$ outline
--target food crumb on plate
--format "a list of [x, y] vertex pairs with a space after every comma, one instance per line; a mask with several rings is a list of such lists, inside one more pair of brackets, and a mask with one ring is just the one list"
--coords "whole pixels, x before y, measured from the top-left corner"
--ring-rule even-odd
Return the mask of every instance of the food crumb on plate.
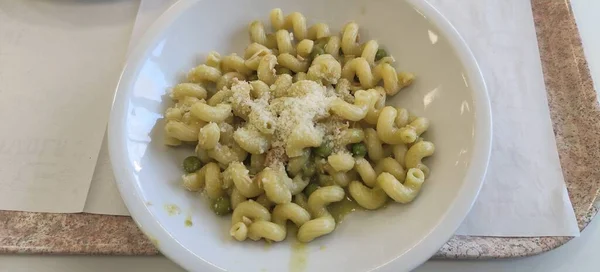
[[177, 205], [173, 204], [165, 204], [164, 207], [167, 212], [169, 216], [172, 216], [180, 214], [181, 212], [180, 208]]
[[188, 215], [185, 220], [184, 223], [185, 227], [192, 227], [193, 225], [192, 219], [191, 216]]

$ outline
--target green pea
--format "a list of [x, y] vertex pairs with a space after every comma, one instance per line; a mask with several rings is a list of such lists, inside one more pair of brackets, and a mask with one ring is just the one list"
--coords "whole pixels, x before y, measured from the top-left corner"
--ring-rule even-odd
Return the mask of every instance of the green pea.
[[183, 160], [183, 167], [185, 172], [190, 173], [196, 172], [198, 170], [202, 167], [202, 163], [200, 159], [198, 157], [194, 156], [189, 156]]
[[385, 49], [379, 48], [376, 53], [375, 58], [376, 61], [378, 61], [387, 56], [388, 56], [388, 54]]
[[321, 157], [327, 157], [332, 153], [333, 145], [331, 142], [327, 141], [325, 141], [318, 147], [314, 149], [314, 154]]
[[305, 195], [308, 197], [315, 191], [320, 188], [320, 186], [314, 183], [311, 183], [307, 185], [304, 190]]
[[309, 162], [305, 165], [304, 165], [302, 169], [303, 177], [308, 178], [308, 177], [312, 177], [316, 172], [316, 167], [314, 163], [315, 162]]
[[356, 156], [363, 157], [366, 155], [367, 151], [365, 144], [361, 143], [357, 143], [352, 145], [352, 153]]
[[248, 81], [253, 81], [258, 80], [258, 77], [256, 73], [254, 73], [248, 76]]
[[211, 202], [211, 208], [216, 215], [225, 215], [231, 212], [231, 206], [229, 197], [225, 196], [223, 196], [216, 199]]
[[310, 55], [311, 58], [313, 59], [320, 55], [325, 54], [325, 52], [323, 48], [321, 47], [315, 46], [312, 51]]

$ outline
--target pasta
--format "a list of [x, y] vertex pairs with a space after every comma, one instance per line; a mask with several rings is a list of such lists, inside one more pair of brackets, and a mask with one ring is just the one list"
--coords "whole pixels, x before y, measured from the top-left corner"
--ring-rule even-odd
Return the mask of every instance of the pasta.
[[265, 31], [264, 25], [259, 21], [253, 21], [249, 26], [250, 39], [251, 41], [265, 46], [268, 48], [274, 48], [276, 44], [275, 38], [274, 35], [267, 35]]
[[271, 214], [268, 209], [256, 202], [252, 200], [248, 200], [239, 204], [234, 211], [233, 209], [232, 218], [232, 225], [235, 226], [237, 222], [249, 223], [244, 221], [271, 221]]
[[277, 59], [274, 55], [270, 54], [265, 56], [260, 60], [257, 70], [257, 75], [258, 79], [264, 82], [269, 85], [273, 84], [275, 82], [276, 76], [275, 72], [274, 71], [275, 66], [277, 63]]
[[422, 159], [426, 157], [430, 156], [434, 153], [435, 149], [433, 143], [426, 141], [423, 141], [416, 143], [407, 150], [405, 157], [405, 163], [407, 168], [417, 168], [421, 170], [427, 177], [430, 171], [426, 165], [422, 163]]
[[283, 53], [279, 55], [277, 59], [279, 64], [280, 65], [296, 73], [303, 72], [307, 72], [309, 67], [309, 63], [307, 59], [302, 59], [295, 57], [292, 55], [288, 53]]
[[289, 135], [289, 139], [286, 145], [286, 152], [290, 158], [291, 157], [301, 156], [304, 148], [311, 147], [317, 147], [321, 145], [323, 136], [322, 133], [313, 126], [304, 124], [299, 124], [294, 128], [293, 132]]
[[313, 50], [314, 45], [314, 41], [309, 39], [304, 39], [298, 43], [296, 48], [298, 56], [303, 58], [307, 58]]
[[286, 223], [288, 220], [293, 222], [296, 226], [300, 227], [310, 220], [311, 216], [304, 208], [294, 203], [278, 204], [273, 210], [272, 215], [273, 222], [263, 221], [257, 221], [249, 225], [248, 237], [253, 240], [257, 240], [264, 238], [273, 241], [282, 241], [287, 235]]
[[307, 74], [307, 78], [311, 80], [322, 82], [324, 84], [336, 84], [341, 76], [342, 70], [341, 65], [332, 55], [328, 54], [324, 54], [316, 57], [312, 62]]
[[237, 188], [233, 188], [230, 198], [231, 204], [231, 208], [235, 210], [237, 206], [241, 203], [246, 201], [247, 199], [246, 197], [241, 194]]
[[332, 36], [328, 38], [328, 41], [325, 46], [324, 49], [326, 53], [337, 59], [340, 57], [339, 54], [341, 47], [341, 41], [339, 37], [337, 36]]
[[306, 23], [306, 19], [302, 14], [298, 12], [294, 12], [284, 18], [283, 13], [281, 9], [276, 8], [271, 11], [270, 16], [271, 23], [276, 31], [277, 30], [286, 29], [292, 27], [294, 32], [295, 37], [299, 40], [303, 40], [306, 36], [307, 32]]
[[275, 203], [280, 204], [287, 203], [291, 202], [292, 195], [291, 192], [275, 170], [267, 167], [259, 175], [259, 180], [264, 188], [267, 198]]
[[337, 202], [342, 200], [345, 194], [343, 189], [338, 186], [329, 186], [320, 188], [311, 194], [308, 200], [308, 207], [313, 219], [300, 226], [297, 239], [302, 242], [310, 242], [316, 238], [332, 232], [335, 228], [335, 221], [327, 209], [326, 206], [333, 202]]
[[266, 239], [266, 240], [278, 242], [284, 240], [286, 236], [286, 232], [284, 228], [282, 228], [276, 224], [266, 221], [257, 221], [252, 223], [248, 227], [248, 238], [249, 238], [255, 241], [259, 240], [262, 238]]
[[404, 180], [405, 176], [405, 172], [404, 169], [397, 161], [390, 157], [387, 157], [377, 162], [375, 169], [374, 169], [376, 174], [379, 175], [384, 172], [386, 172], [392, 175], [397, 179], [400, 180]]
[[286, 53], [295, 55], [295, 49], [292, 44], [292, 38], [287, 30], [283, 29], [281, 29], [276, 32], [275, 36], [276, 38], [277, 48], [280, 54], [286, 54]]
[[177, 100], [182, 99], [186, 97], [195, 97], [199, 99], [206, 99], [207, 97], [207, 92], [205, 88], [198, 84], [192, 83], [181, 83], [176, 85], [170, 95], [172, 99], [176, 99]]
[[206, 195], [211, 199], [215, 199], [223, 195], [224, 191], [222, 187], [222, 180], [220, 168], [216, 163], [208, 163], [200, 170], [200, 174], [197, 178], [204, 179], [205, 191]]
[[[289, 178], [286, 179], [288, 179], [286, 184], [288, 187], [292, 195], [296, 195], [302, 192], [310, 182], [310, 180], [306, 178], [306, 179], [302, 177], [302, 174], [297, 174], [293, 179], [289, 180]], [[285, 175], [285, 172], [282, 173]]]
[[376, 182], [377, 174], [371, 165], [366, 159], [362, 158], [357, 158], [355, 164], [355, 168], [358, 173], [360, 176], [364, 184], [370, 187], [371, 187], [375, 186]]
[[215, 148], [207, 150], [208, 156], [220, 163], [224, 165], [227, 165], [233, 162], [240, 161], [244, 161], [247, 156], [247, 152], [240, 147], [236, 144], [229, 146], [218, 143]]
[[211, 122], [200, 129], [198, 136], [198, 146], [199, 146], [203, 149], [212, 149], [216, 146], [219, 141], [220, 137], [220, 130], [219, 126], [215, 123]]
[[233, 84], [233, 79], [244, 80], [246, 79], [244, 75], [239, 73], [240, 72], [229, 72], [224, 74], [217, 80], [216, 84], [216, 88], [217, 90], [221, 90], [225, 88], [231, 88]]
[[346, 55], [358, 56], [362, 54], [360, 54], [360, 44], [357, 43], [358, 37], [358, 30], [359, 28], [357, 24], [353, 22], [347, 24], [343, 29], [342, 35], [341, 48], [345, 56]]
[[378, 176], [377, 180], [378, 184], [386, 193], [389, 196], [397, 202], [402, 203], [407, 203], [412, 201], [416, 197], [420, 190], [421, 186], [424, 181], [425, 177], [424, 173], [418, 168], [410, 168], [407, 173], [406, 180], [402, 183], [392, 175], [388, 173], [383, 173]]
[[387, 201], [388, 197], [385, 191], [380, 187], [376, 186], [372, 189], [366, 186], [362, 183], [358, 181], [352, 181], [349, 185], [348, 189], [351, 196], [360, 206], [366, 209], [372, 210], [377, 209], [383, 206]]
[[377, 161], [381, 160], [384, 156], [383, 145], [380, 139], [376, 130], [372, 128], [368, 128], [366, 129], [365, 130], [365, 141], [366, 147], [368, 151], [367, 153], [369, 157], [372, 161]]
[[231, 55], [223, 57], [220, 62], [221, 68], [223, 73], [233, 72], [233, 71], [237, 72], [242, 75], [247, 75], [251, 74], [251, 69], [247, 68], [245, 64], [245, 60], [237, 55], [238, 54], [231, 54]]
[[379, 138], [384, 142], [390, 144], [407, 144], [415, 142], [418, 136], [428, 128], [428, 121], [424, 118], [419, 118], [407, 125], [401, 128], [395, 126], [398, 115], [398, 111], [394, 108], [386, 105], [381, 111], [377, 123], [377, 130]]
[[222, 73], [218, 68], [202, 64], [193, 69], [192, 70], [188, 75], [188, 79], [190, 82], [197, 83], [203, 83], [207, 81], [211, 82], [215, 82], [221, 77]]
[[210, 66], [211, 67], [220, 68], [221, 61], [221, 57], [219, 53], [215, 51], [212, 51], [208, 53], [206, 60], [206, 65]]
[[197, 141], [198, 135], [200, 128], [199, 126], [195, 126], [191, 124], [186, 124], [180, 121], [173, 120], [169, 120], [165, 126], [165, 131], [167, 135], [175, 139], [182, 141]]
[[258, 181], [252, 180], [249, 175], [249, 172], [243, 164], [239, 162], [232, 162], [224, 172], [224, 176], [232, 182], [235, 186], [236, 191], [242, 196], [247, 198], [251, 198], [256, 197], [260, 195], [264, 192], [263, 189], [258, 186]]
[[353, 168], [355, 164], [354, 158], [348, 153], [337, 153], [339, 154], [330, 155], [328, 158], [328, 162], [335, 171], [342, 172], [346, 172]]
[[262, 154], [266, 152], [270, 147], [271, 143], [269, 138], [265, 135], [260, 132], [253, 126], [247, 126], [239, 128], [235, 131], [233, 135], [234, 139], [239, 146], [243, 149], [249, 153], [254, 154]]
[[291, 174], [295, 176], [299, 174], [302, 170], [302, 169], [307, 163], [310, 159], [310, 155], [311, 155], [310, 149], [305, 149], [302, 155], [297, 157], [291, 158], [290, 159], [287, 166], [287, 171]]
[[287, 96], [287, 92], [288, 90], [291, 86], [293, 82], [292, 76], [285, 74], [277, 76], [277, 77], [275, 81], [271, 86], [271, 95], [277, 98], [279, 97], [283, 97]]
[[222, 55], [214, 51], [208, 52], [205, 61], [190, 70], [185, 81], [174, 86], [168, 96], [176, 103], [165, 110], [165, 144], [172, 146], [195, 144], [195, 156], [188, 157], [182, 162], [185, 173], [181, 178], [183, 188], [206, 197], [216, 215], [231, 214], [230, 236], [237, 241], [262, 240], [277, 242], [285, 240], [288, 234], [286, 223], [290, 220], [298, 229], [296, 240], [308, 242], [333, 232], [336, 227], [336, 220], [329, 211], [329, 205], [350, 196], [359, 206], [369, 210], [380, 209], [390, 200], [405, 204], [416, 199], [430, 171], [424, 160], [435, 152], [434, 144], [424, 139], [431, 122], [426, 118], [410, 114], [406, 109], [386, 106], [386, 100], [414, 82], [414, 74], [394, 69], [395, 59], [375, 40], [359, 41], [359, 25], [350, 21], [338, 35], [325, 23], [308, 24], [307, 18], [297, 11], [285, 15], [281, 9], [273, 9], [268, 16], [273, 30], [267, 30], [262, 21], [252, 21], [248, 27], [250, 43], [241, 54]]
[[219, 104], [214, 107], [202, 102], [194, 104], [189, 111], [197, 118], [204, 121], [209, 122], [221, 122], [228, 118], [231, 114], [232, 107], [228, 104]]
[[337, 139], [337, 141], [339, 145], [344, 146], [351, 144], [361, 143], [365, 139], [365, 135], [363, 130], [358, 128], [350, 128], [344, 130], [340, 132], [339, 136]]
[[238, 222], [234, 224], [230, 230], [230, 235], [235, 239], [239, 241], [243, 241], [246, 240], [248, 233], [248, 229], [246, 225], [242, 222]]
[[333, 113], [345, 119], [352, 121], [359, 121], [365, 118], [367, 113], [370, 108], [374, 107], [377, 97], [376, 91], [373, 89], [366, 91], [362, 90], [356, 91], [355, 96], [354, 104], [353, 105], [346, 102], [339, 98], [335, 99], [330, 106]]
[[392, 148], [393, 155], [396, 160], [401, 166], [406, 167], [405, 160], [406, 153], [408, 149], [407, 145], [403, 144], [397, 144], [399, 145], [394, 145]]
[[[332, 165], [328, 163], [326, 164], [325, 164], [324, 168], [329, 177], [333, 183], [333, 184], [345, 187], [348, 185], [351, 180], [350, 176], [347, 172], [337, 171], [331, 166]], [[329, 184], [325, 183], [327, 184], [325, 185], [331, 185]]]

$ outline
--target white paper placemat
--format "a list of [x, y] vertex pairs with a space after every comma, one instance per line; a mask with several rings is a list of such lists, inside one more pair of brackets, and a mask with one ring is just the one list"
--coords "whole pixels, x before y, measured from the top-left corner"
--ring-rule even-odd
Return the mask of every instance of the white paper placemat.
[[579, 236], [579, 231], [563, 177], [551, 123], [530, 1], [516, 0], [497, 1], [493, 0], [480, 1], [476, 0], [462, 1], [460, 6], [455, 1], [431, 0], [433, 4], [451, 21], [468, 43], [477, 59], [486, 80], [492, 107], [493, 129], [492, 153], [485, 183], [471, 212], [456, 234], [482, 236]]
[[[107, 5], [98, 1], [0, 1], [0, 209], [43, 212], [81, 212], [84, 206], [96, 160], [105, 129], [111, 102], [127, 45], [117, 43], [118, 39], [127, 41], [131, 29], [123, 29], [124, 21], [136, 16], [137, 2], [123, 1]], [[112, 21], [106, 21], [108, 13]], [[87, 15], [83, 21], [81, 14]]]

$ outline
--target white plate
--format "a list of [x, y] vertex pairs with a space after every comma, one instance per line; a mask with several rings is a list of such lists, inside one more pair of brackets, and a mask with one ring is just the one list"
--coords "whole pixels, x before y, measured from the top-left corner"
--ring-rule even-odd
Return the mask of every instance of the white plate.
[[[427, 260], [455, 231], [470, 209], [482, 184], [490, 154], [491, 128], [490, 106], [484, 82], [472, 54], [455, 30], [437, 11], [424, 1], [310, 0], [297, 1], [253, 0], [183, 0], [164, 13], [145, 35], [129, 58], [121, 78], [111, 114], [109, 129], [110, 155], [120, 191], [131, 214], [142, 230], [158, 243], [158, 248], [167, 256], [188, 270], [203, 271], [358, 271], [376, 270], [387, 271], [407, 271]], [[418, 77], [414, 85], [390, 100], [389, 104], [402, 106], [431, 120], [431, 129], [425, 137], [436, 144], [436, 155], [427, 161], [432, 171], [419, 197], [410, 205], [395, 204], [383, 210], [350, 214], [331, 235], [317, 239], [301, 250], [293, 250], [290, 241], [267, 246], [262, 242], [236, 242], [228, 237], [229, 218], [215, 216], [203, 200], [183, 189], [179, 183], [181, 159], [194, 152], [191, 148], [169, 148], [162, 145], [163, 111], [170, 102], [166, 94], [168, 88], [180, 81], [188, 70], [201, 62], [209, 51], [241, 54], [248, 41], [247, 26], [250, 21], [260, 19], [267, 23], [269, 10], [279, 6], [286, 14], [300, 10], [308, 19], [309, 23], [326, 22], [336, 32], [348, 21], [355, 20], [361, 27], [361, 40], [376, 39], [398, 60], [396, 67], [415, 73]], [[173, 204], [181, 209], [181, 214], [170, 216], [164, 206]], [[185, 227], [184, 221], [189, 214], [193, 222], [193, 227]]]

